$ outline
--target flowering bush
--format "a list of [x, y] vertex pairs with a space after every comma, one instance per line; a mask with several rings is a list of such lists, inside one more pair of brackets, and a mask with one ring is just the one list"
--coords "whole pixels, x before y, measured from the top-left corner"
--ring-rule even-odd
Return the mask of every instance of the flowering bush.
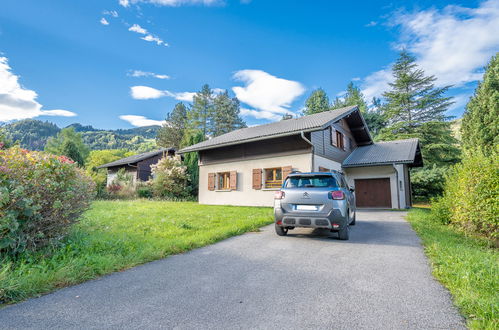
[[55, 156], [40, 152], [32, 152], [16, 147], [0, 151], [0, 252], [16, 254], [27, 249], [36, 249], [64, 238], [71, 226], [89, 206], [93, 194], [94, 184], [71, 159], [65, 156]]
[[180, 157], [176, 156], [177, 157], [163, 157], [156, 165], [151, 165], [152, 173], [153, 173], [152, 186], [153, 192], [156, 197], [179, 198], [181, 199], [189, 196], [187, 167], [183, 166]]

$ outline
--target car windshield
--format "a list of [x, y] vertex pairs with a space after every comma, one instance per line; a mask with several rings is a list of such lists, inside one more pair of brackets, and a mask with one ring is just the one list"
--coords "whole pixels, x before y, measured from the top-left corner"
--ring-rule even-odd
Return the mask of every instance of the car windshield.
[[317, 175], [315, 176], [294, 176], [287, 178], [284, 187], [287, 188], [298, 188], [319, 187], [329, 187], [334, 188], [338, 187], [338, 183], [334, 177], [325, 175]]

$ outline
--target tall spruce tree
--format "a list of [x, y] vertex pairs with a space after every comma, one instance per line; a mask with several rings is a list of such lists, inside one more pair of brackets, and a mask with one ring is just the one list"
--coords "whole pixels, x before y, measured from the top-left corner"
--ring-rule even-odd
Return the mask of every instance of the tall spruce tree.
[[360, 88], [354, 85], [353, 82], [349, 82], [346, 92], [343, 98], [339, 98], [337, 97], [331, 106], [331, 110], [332, 109], [344, 108], [342, 107], [357, 105], [364, 118], [369, 129], [374, 138], [379, 132], [386, 124], [381, 113], [380, 107], [380, 103], [379, 99], [373, 99], [373, 106], [370, 110], [369, 108], [363, 94], [360, 89]]
[[70, 158], [75, 162], [81, 167], [85, 166], [84, 165], [84, 159], [78, 147], [74, 141], [70, 140], [65, 140], [62, 146], [62, 150], [61, 154], [66, 156]]
[[449, 119], [445, 114], [452, 102], [450, 97], [444, 96], [450, 86], [439, 88], [433, 86], [436, 78], [432, 76], [426, 76], [423, 70], [418, 68], [414, 57], [406, 51], [402, 51], [392, 68], [394, 78], [394, 82], [390, 83], [391, 89], [383, 94], [386, 102], [383, 106], [383, 114], [387, 121], [387, 127], [383, 128], [378, 136], [379, 140], [389, 140], [418, 137], [421, 141], [423, 157], [427, 165], [448, 165], [458, 161], [460, 152], [457, 146], [457, 141], [452, 134]]
[[201, 90], [194, 95], [192, 107], [188, 113], [189, 129], [199, 129], [205, 137], [209, 136], [212, 131], [214, 111], [214, 106], [213, 93], [211, 89], [208, 84], [203, 85]]
[[[191, 195], [196, 196], [198, 195], [199, 179], [198, 152], [190, 152], [184, 154], [183, 164], [187, 167], [187, 171], [189, 175], [189, 184]], [[186, 130], [181, 145], [182, 148], [192, 145], [196, 144], [205, 140], [205, 135], [199, 130]]]
[[303, 112], [304, 115], [308, 115], [322, 112], [330, 110], [329, 99], [325, 91], [321, 88], [314, 90], [308, 98], [305, 103], [305, 109]]
[[157, 145], [163, 147], [172, 147], [179, 148], [186, 129], [187, 123], [187, 117], [188, 109], [182, 102], [178, 102], [175, 106], [173, 110], [168, 114], [166, 119], [162, 126], [158, 131], [157, 136]]
[[240, 101], [236, 98], [230, 98], [229, 94], [226, 89], [225, 92], [221, 93], [214, 98], [214, 111], [212, 128], [211, 132], [210, 132], [212, 136], [216, 136], [224, 134], [240, 128], [247, 127], [244, 121], [240, 115]]
[[462, 121], [461, 134], [462, 132], [462, 143], [464, 148], [472, 152], [481, 148], [485, 154], [489, 154], [495, 150], [499, 144], [499, 52], [491, 60], [487, 66], [482, 82], [477, 87], [473, 96], [467, 105]]

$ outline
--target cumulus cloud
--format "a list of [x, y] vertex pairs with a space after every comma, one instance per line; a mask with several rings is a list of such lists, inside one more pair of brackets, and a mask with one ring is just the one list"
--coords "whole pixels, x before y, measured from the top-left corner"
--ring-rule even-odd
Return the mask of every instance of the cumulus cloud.
[[[478, 80], [482, 78], [482, 70], [487, 62], [499, 49], [499, 34], [492, 31], [499, 31], [499, 1], [495, 0], [483, 1], [477, 8], [472, 8], [450, 5], [441, 10], [431, 9], [410, 13], [398, 13], [390, 23], [395, 27], [399, 27], [401, 32], [400, 39], [396, 46], [397, 49], [405, 48], [416, 56], [418, 64], [426, 73], [437, 77], [436, 85], [440, 86], [453, 85], [459, 87]], [[364, 80], [363, 91], [366, 96], [380, 96], [380, 92], [384, 90], [391, 78], [390, 69], [387, 68], [373, 73]]]
[[193, 98], [196, 93], [194, 92], [173, 92], [166, 90], [159, 90], [151, 87], [145, 86], [133, 86], [130, 91], [132, 98], [140, 100], [157, 99], [163, 97], [171, 97], [177, 100], [182, 101], [192, 102]]
[[198, 5], [211, 6], [224, 5], [226, 1], [222, 0], [119, 0], [120, 5], [124, 7], [128, 7], [131, 3], [135, 4], [136, 3], [147, 3], [156, 5], [161, 6], [165, 6], [176, 7], [186, 5]]
[[43, 110], [41, 105], [36, 99], [38, 95], [35, 91], [27, 89], [21, 86], [19, 82], [19, 77], [13, 73], [6, 57], [0, 57], [0, 122], [4, 122], [22, 119], [32, 118], [44, 115], [51, 116], [62, 116], [66, 117], [77, 116], [74, 112], [59, 109], [55, 110]]
[[121, 115], [123, 116], [119, 116], [119, 118], [128, 122], [132, 125], [136, 127], [150, 126], [155, 125], [161, 126], [163, 123], [163, 121], [161, 121], [149, 119], [143, 116], [135, 115]]
[[101, 18], [100, 23], [103, 25], [107, 25], [105, 26], [109, 25], [109, 23], [105, 18]]
[[108, 15], [113, 17], [116, 18], [119, 16], [117, 11], [111, 10], [112, 11], [104, 10], [103, 13], [103, 15]]
[[170, 79], [170, 76], [163, 74], [157, 74], [153, 72], [147, 72], [139, 70], [133, 70], [127, 74], [129, 75], [127, 76], [136, 77], [151, 77], [159, 79]]
[[253, 109], [241, 108], [239, 113], [243, 116], [249, 116], [253, 117], [257, 119], [265, 119], [269, 120], [274, 121], [280, 120], [282, 117], [282, 115], [278, 115], [272, 112], [267, 111], [263, 110], [258, 111]]
[[259, 70], [242, 70], [235, 73], [233, 77], [235, 80], [243, 82], [245, 86], [237, 86], [232, 88], [237, 98], [242, 102], [254, 108], [254, 110], [248, 110], [245, 114], [257, 117], [256, 112], [263, 112], [257, 116], [270, 119], [270, 113], [274, 114], [273, 119], [278, 118], [283, 114], [292, 113], [289, 109], [294, 100], [300, 96], [306, 91], [303, 85], [298, 82], [284, 79], [276, 77], [266, 72]]
[[150, 42], [154, 42], [158, 45], [162, 45], [167, 46], [169, 45], [160, 38], [150, 33], [144, 28], [137, 24], [133, 24], [128, 30], [136, 33], [144, 35], [141, 39]]

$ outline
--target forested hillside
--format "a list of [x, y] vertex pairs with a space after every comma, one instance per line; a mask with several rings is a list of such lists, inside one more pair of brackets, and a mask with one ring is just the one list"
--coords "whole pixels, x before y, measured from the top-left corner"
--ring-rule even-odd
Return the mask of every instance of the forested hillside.
[[[107, 130], [103, 130], [97, 129], [91, 126], [84, 126], [78, 123], [68, 125], [74, 128], [76, 132], [81, 133], [85, 143], [91, 150], [112, 149], [124, 149], [142, 152], [152, 150], [156, 148], [155, 139], [159, 126], [152, 126], [127, 129]], [[5, 133], [10, 139], [19, 143], [21, 147], [31, 150], [43, 150], [46, 143], [49, 137], [56, 136], [61, 129], [56, 125], [47, 121], [43, 121], [30, 119], [26, 119], [9, 124], [4, 126]]]

